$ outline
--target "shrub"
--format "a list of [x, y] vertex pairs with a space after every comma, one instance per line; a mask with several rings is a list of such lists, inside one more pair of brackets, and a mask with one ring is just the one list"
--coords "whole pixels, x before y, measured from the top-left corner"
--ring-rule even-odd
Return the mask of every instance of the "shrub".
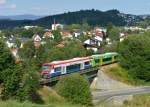
[[92, 106], [92, 100], [90, 91], [89, 84], [86, 78], [82, 76], [81, 76], [78, 74], [71, 74], [69, 75], [68, 75], [60, 79], [60, 80], [56, 85], [56, 91], [67, 100], [72, 103], [75, 104], [80, 104], [88, 106]]
[[119, 45], [119, 50], [118, 50], [120, 54], [120, 63], [123, 67], [127, 69], [132, 76], [139, 79], [147, 81], [150, 81], [150, 71], [149, 73], [150, 69], [150, 37], [146, 35], [142, 34], [144, 35], [134, 35], [125, 40], [121, 43]]

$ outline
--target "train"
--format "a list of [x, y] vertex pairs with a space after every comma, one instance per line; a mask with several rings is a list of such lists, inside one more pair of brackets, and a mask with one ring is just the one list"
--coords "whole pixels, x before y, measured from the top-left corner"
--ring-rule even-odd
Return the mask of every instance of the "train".
[[82, 70], [90, 69], [98, 66], [102, 66], [104, 65], [113, 63], [118, 61], [118, 53], [114, 52], [110, 52], [112, 53], [99, 54], [86, 57], [82, 57], [70, 59], [68, 60], [58, 61], [54, 61], [50, 63], [44, 63], [42, 66], [42, 68], [41, 75], [43, 79], [48, 79], [59, 76], [71, 73], [78, 72]]

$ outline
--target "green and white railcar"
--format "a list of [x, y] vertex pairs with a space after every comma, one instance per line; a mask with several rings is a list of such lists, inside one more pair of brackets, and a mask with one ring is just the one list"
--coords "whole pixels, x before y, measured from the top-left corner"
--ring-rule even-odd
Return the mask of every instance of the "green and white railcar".
[[118, 59], [118, 54], [115, 52], [110, 52], [112, 53], [108, 53], [102, 54], [92, 55], [93, 60], [92, 60], [91, 64], [93, 65], [91, 66], [96, 66], [108, 64], [116, 62]]

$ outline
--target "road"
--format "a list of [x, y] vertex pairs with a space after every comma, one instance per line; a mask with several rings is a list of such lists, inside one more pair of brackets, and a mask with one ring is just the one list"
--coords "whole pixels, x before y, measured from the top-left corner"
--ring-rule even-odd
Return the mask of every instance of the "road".
[[140, 87], [132, 88], [124, 89], [109, 91], [98, 91], [92, 92], [93, 98], [93, 100], [99, 100], [103, 98], [109, 98], [114, 96], [118, 96], [131, 95], [137, 95], [150, 94], [150, 86], [142, 86], [144, 87]]

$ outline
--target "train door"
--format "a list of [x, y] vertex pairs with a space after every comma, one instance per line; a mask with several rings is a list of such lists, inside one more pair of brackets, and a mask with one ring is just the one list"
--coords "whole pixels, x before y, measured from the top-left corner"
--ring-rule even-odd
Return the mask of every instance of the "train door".
[[62, 74], [66, 74], [66, 66], [62, 66]]
[[80, 65], [80, 69], [83, 70], [84, 69], [84, 65], [85, 65], [83, 61]]

